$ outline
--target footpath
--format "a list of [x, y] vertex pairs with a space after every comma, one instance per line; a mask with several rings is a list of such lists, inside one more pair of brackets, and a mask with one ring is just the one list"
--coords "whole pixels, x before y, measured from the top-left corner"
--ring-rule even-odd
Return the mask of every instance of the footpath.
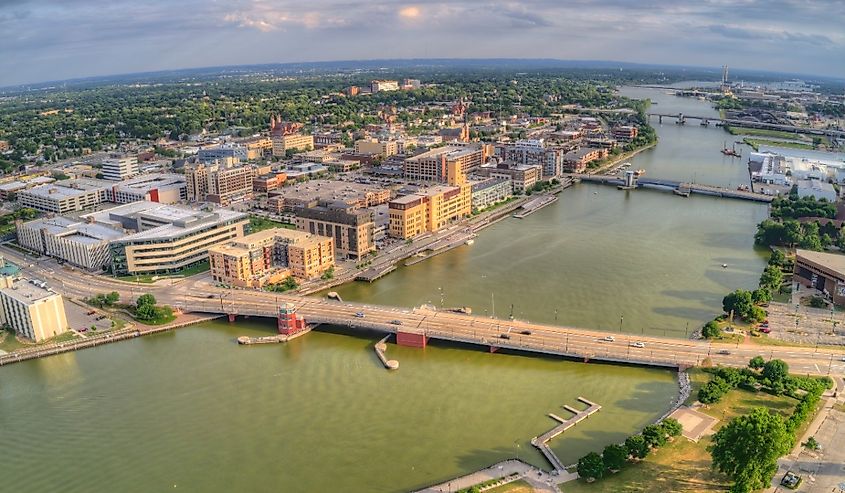
[[439, 493], [452, 492], [477, 485], [485, 482], [502, 478], [508, 478], [503, 484], [519, 480], [529, 483], [536, 493], [561, 493], [556, 483], [561, 480], [559, 476], [554, 476], [538, 468], [516, 459], [511, 459], [494, 464], [487, 468], [414, 492], [415, 493]]

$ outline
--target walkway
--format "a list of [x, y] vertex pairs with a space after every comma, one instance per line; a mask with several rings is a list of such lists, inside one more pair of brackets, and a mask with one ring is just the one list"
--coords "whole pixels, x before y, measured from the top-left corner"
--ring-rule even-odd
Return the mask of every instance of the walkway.
[[536, 493], [561, 493], [556, 484], [558, 478], [524, 462], [514, 459], [510, 459], [498, 463], [486, 468], [418, 491], [413, 493], [431, 493], [452, 492], [488, 481], [497, 479], [516, 474], [515, 480], [521, 479], [529, 483]]
[[601, 406], [590, 401], [582, 397], [578, 397], [578, 400], [590, 406], [585, 410], [581, 411], [567, 405], [561, 406], [574, 415], [568, 419], [564, 419], [550, 412], [549, 416], [560, 423], [559, 425], [540, 436], [532, 438], [531, 443], [540, 450], [551, 464], [557, 474], [564, 473], [566, 468], [548, 445], [549, 441], [601, 409]]

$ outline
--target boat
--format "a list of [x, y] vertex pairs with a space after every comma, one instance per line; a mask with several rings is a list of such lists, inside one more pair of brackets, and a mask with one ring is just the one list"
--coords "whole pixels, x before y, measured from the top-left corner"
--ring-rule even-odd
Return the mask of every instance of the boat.
[[644, 175], [646, 172], [646, 170], [641, 168], [639, 169], [637, 169], [634, 173], [634, 175], [638, 177]]
[[741, 155], [737, 152], [735, 148], [735, 143], [734, 145], [733, 143], [731, 148], [727, 148], [726, 143], [723, 143], [723, 148], [721, 151], [723, 155], [734, 157], [741, 157]]
[[722, 266], [722, 268], [727, 268], [728, 266], [728, 265], [724, 263], [720, 266]]
[[466, 245], [473, 245], [474, 243], [474, 239], [470, 239], [465, 242]]

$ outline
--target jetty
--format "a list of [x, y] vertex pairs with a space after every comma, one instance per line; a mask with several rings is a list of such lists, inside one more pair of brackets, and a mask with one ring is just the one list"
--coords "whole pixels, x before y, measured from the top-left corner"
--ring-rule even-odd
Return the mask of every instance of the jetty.
[[396, 360], [388, 360], [385, 353], [387, 348], [386, 343], [390, 336], [390, 334], [381, 339], [374, 347], [375, 353], [386, 369], [391, 370], [395, 370], [399, 368], [399, 362]]
[[514, 218], [522, 219], [535, 212], [555, 202], [559, 199], [557, 195], [542, 195], [531, 200], [522, 206], [522, 210], [513, 214]]
[[397, 268], [395, 265], [391, 264], [390, 265], [379, 267], [373, 267], [359, 274], [355, 279], [360, 281], [373, 282], [390, 273]]
[[281, 334], [270, 336], [253, 337], [245, 336], [241, 336], [236, 339], [239, 345], [250, 345], [269, 344], [284, 343], [304, 335], [310, 331], [311, 327], [309, 326], [302, 330], [289, 334]]
[[571, 418], [565, 419], [553, 413], [549, 413], [549, 417], [560, 423], [547, 432], [537, 437], [532, 438], [531, 444], [540, 450], [552, 466], [555, 472], [559, 474], [565, 471], [565, 466], [551, 449], [548, 445], [549, 441], [558, 436], [596, 412], [600, 410], [601, 406], [586, 399], [580, 396], [576, 399], [589, 407], [582, 411], [567, 405], [561, 407], [574, 415]]

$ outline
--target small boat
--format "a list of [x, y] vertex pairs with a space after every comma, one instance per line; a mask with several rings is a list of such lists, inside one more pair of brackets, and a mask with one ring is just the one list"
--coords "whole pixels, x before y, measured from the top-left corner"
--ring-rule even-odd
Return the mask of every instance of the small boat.
[[474, 243], [474, 239], [470, 239], [465, 242], [466, 245], [473, 245]]
[[638, 177], [643, 175], [646, 173], [645, 169], [641, 169], [638, 169], [634, 172], [635, 176], [639, 176]]
[[724, 263], [720, 266], [722, 266], [722, 268], [727, 268], [728, 266], [728, 265]]

